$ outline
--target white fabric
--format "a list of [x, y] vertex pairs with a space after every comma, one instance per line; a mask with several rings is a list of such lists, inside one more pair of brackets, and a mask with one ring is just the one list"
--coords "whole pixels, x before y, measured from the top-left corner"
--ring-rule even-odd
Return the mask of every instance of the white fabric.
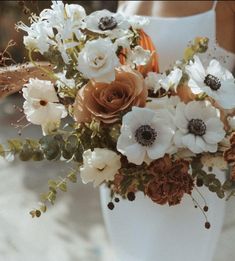
[[[210, 40], [210, 49], [207, 54], [217, 59], [224, 64], [225, 67], [230, 70], [233, 70], [235, 63], [235, 54], [229, 52], [216, 45], [216, 7], [217, 1], [215, 1], [213, 6], [211, 10], [198, 14], [190, 16], [182, 17], [166, 17], [146, 16], [150, 19], [150, 23], [145, 29], [146, 33], [147, 33], [151, 36], [156, 47], [159, 55], [159, 61], [160, 71], [164, 71], [177, 60], [182, 58], [184, 50], [190, 41], [199, 36], [204, 37], [208, 37]], [[129, 9], [133, 11], [135, 3], [131, 1], [127, 1], [127, 5], [121, 5], [118, 11], [123, 12], [129, 14]]]

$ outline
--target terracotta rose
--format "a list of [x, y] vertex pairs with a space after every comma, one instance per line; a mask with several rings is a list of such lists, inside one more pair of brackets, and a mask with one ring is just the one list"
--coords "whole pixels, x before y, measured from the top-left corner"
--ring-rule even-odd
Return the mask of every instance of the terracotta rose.
[[78, 123], [83, 122], [90, 122], [93, 117], [105, 123], [114, 123], [120, 119], [120, 113], [121, 113], [133, 106], [144, 107], [145, 105], [148, 92], [147, 91], [147, 87], [145, 86], [143, 76], [138, 72], [129, 68], [129, 67], [124, 66], [117, 69], [116, 72], [116, 80], [109, 84], [107, 83], [101, 83], [90, 81], [78, 92], [74, 105], [74, 115], [75, 119]]

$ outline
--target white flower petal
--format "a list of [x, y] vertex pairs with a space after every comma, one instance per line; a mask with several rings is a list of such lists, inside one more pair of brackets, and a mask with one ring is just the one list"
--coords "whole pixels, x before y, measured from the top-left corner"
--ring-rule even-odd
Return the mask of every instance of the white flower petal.
[[190, 78], [194, 80], [195, 82], [200, 83], [204, 81], [206, 74], [205, 70], [198, 56], [195, 55], [193, 58], [194, 58], [194, 62], [191, 61], [190, 64], [185, 67], [186, 72], [189, 74]]
[[183, 147], [182, 140], [182, 139], [184, 136], [184, 134], [179, 130], [177, 130], [174, 136], [174, 141], [175, 145], [179, 148]]
[[212, 96], [219, 104], [222, 108], [227, 109], [234, 109], [235, 107], [235, 80], [233, 79], [228, 79], [230, 80], [223, 81], [221, 82], [221, 86], [217, 93], [216, 98], [214, 95], [214, 97]]
[[196, 141], [196, 137], [192, 134], [188, 134], [182, 137], [182, 144], [190, 150], [195, 153], [200, 153], [204, 151], [197, 145]]
[[125, 148], [125, 154], [129, 162], [133, 163], [137, 165], [141, 165], [143, 163], [146, 153], [146, 149], [142, 146], [139, 144], [135, 143], [135, 144], [129, 146]]
[[189, 86], [193, 94], [199, 94], [203, 92], [202, 88], [200, 88], [201, 85], [199, 84], [194, 80], [190, 78], [188, 82], [188, 86]]
[[223, 71], [224, 72], [222, 67], [218, 61], [214, 59], [212, 60], [211, 60], [208, 67], [206, 71], [206, 75], [210, 74], [220, 79], [221, 79], [223, 75]]
[[207, 151], [206, 144], [203, 138], [199, 136], [196, 136], [196, 147], [197, 145], [200, 149], [201, 148], [202, 151]]
[[204, 118], [204, 114], [206, 113], [204, 109], [205, 108], [205, 104], [204, 102], [196, 101], [192, 101], [187, 104], [185, 110], [185, 115], [188, 121], [190, 121], [192, 119], [202, 119]]
[[218, 148], [218, 144], [211, 144], [207, 143], [206, 145], [207, 149], [207, 151], [213, 153], [217, 152]]
[[175, 123], [175, 124], [179, 129], [183, 131], [187, 131], [188, 127], [188, 121], [185, 114], [185, 109], [186, 105], [183, 103], [179, 103], [176, 108]]

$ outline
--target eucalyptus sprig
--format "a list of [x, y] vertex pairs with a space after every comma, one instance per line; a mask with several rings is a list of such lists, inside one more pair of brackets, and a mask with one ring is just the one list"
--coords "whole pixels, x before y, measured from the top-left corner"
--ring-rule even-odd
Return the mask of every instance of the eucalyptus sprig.
[[[199, 156], [195, 158], [194, 157], [191, 164], [192, 168], [192, 175], [197, 181], [197, 185], [200, 186], [204, 185], [205, 186], [212, 192], [216, 193], [219, 198], [224, 198], [227, 191], [231, 190], [233, 186], [233, 182], [231, 180], [227, 180], [223, 183], [218, 179], [214, 173], [212, 173], [212, 168], [208, 174], [207, 172], [203, 170], [203, 165]], [[232, 196], [230, 196], [226, 199], [228, 199]]]
[[41, 216], [41, 214], [46, 212], [48, 207], [47, 208], [47, 203], [49, 203], [52, 205], [54, 205], [57, 198], [58, 191], [67, 192], [67, 183], [70, 182], [75, 183], [77, 182], [77, 178], [78, 170], [76, 170], [72, 169], [66, 176], [66, 177], [58, 179], [59, 180], [49, 180], [48, 183], [48, 192], [46, 193], [41, 194], [41, 201], [38, 208], [31, 210], [30, 213], [32, 217], [32, 218]]

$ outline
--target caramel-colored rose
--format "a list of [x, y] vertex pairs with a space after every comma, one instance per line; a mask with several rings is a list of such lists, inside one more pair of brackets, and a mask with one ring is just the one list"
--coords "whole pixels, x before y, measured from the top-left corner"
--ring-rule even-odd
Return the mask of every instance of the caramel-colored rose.
[[109, 84], [107, 83], [99, 83], [92, 81], [89, 82], [79, 91], [74, 104], [74, 116], [76, 121], [80, 123], [83, 122], [90, 122], [94, 118], [101, 121], [105, 123], [113, 123], [120, 119], [120, 114], [132, 106], [144, 107], [146, 102], [147, 94], [147, 89], [144, 83], [144, 80], [142, 76], [139, 72], [132, 70], [128, 67], [124, 66], [116, 70], [116, 76], [115, 81]]

